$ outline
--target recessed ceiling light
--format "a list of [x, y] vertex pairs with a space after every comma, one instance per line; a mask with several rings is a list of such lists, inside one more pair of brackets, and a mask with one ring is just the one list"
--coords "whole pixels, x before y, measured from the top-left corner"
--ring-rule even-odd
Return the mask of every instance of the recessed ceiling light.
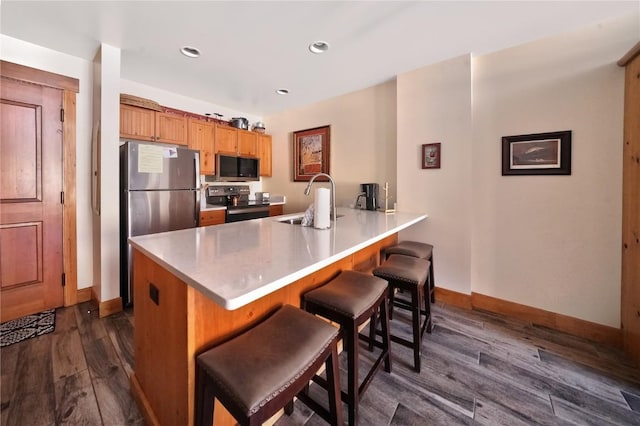
[[280, 88], [282, 89], [278, 89], [277, 88], [276, 93], [280, 95], [285, 95], [289, 93], [289, 90], [284, 88]]
[[316, 54], [320, 54], [326, 52], [330, 47], [329, 43], [328, 43], [324, 41], [318, 41], [314, 42], [309, 45], [309, 49], [312, 53]]
[[180, 49], [180, 52], [184, 55], [188, 57], [194, 58], [198, 58], [200, 56], [200, 52], [198, 48], [187, 46], [185, 46]]

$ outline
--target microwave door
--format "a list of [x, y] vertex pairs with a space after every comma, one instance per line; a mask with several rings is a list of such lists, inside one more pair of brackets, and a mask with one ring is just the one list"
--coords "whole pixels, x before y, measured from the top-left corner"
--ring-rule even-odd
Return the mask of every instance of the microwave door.
[[223, 179], [234, 179], [238, 177], [238, 158], [233, 156], [219, 155], [218, 173], [219, 177]]

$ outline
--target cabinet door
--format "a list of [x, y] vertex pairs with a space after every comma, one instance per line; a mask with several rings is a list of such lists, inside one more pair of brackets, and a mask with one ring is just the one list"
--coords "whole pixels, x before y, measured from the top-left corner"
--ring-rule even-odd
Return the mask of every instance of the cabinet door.
[[260, 176], [272, 176], [272, 139], [271, 135], [259, 134], [258, 137], [258, 156], [260, 160]]
[[204, 175], [213, 175], [215, 172], [214, 137], [214, 124], [194, 119], [188, 119], [188, 147], [200, 151], [200, 173]]
[[221, 152], [232, 153], [237, 153], [237, 138], [238, 136], [237, 129], [229, 127], [215, 124], [215, 153]]
[[269, 215], [272, 216], [282, 215], [284, 214], [284, 210], [283, 205], [270, 205], [269, 210]]
[[156, 141], [159, 142], [171, 143], [183, 145], [188, 145], [187, 134], [187, 118], [175, 114], [156, 112]]
[[152, 110], [123, 104], [120, 104], [120, 137], [141, 140], [155, 141], [155, 115], [156, 111]]
[[254, 157], [258, 156], [258, 150], [257, 146], [258, 142], [258, 134], [254, 132], [242, 130], [238, 130], [238, 154], [244, 156], [250, 156]]
[[221, 224], [225, 223], [226, 210], [212, 210], [210, 211], [204, 211], [200, 212], [200, 219], [199, 226], [207, 226]]

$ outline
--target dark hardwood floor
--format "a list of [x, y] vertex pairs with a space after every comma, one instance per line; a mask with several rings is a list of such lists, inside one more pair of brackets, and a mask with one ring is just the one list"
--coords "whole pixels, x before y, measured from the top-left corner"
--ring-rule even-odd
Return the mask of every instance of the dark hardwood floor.
[[54, 332], [0, 349], [1, 378], [1, 424], [27, 426], [50, 425], [144, 425], [142, 417], [130, 394], [128, 375], [133, 369], [133, 317], [130, 311], [123, 312], [101, 319], [97, 315], [97, 310], [88, 302], [73, 307], [56, 309], [56, 327]]
[[[376, 425], [484, 424], [491, 425], [571, 424], [586, 425], [640, 425], [640, 371], [632, 366], [620, 351], [551, 330], [485, 313], [465, 311], [448, 306], [434, 305], [434, 332], [423, 339], [423, 370], [419, 375], [412, 370], [412, 350], [393, 344], [393, 370], [391, 374], [379, 371], [360, 403], [360, 425]], [[89, 303], [57, 310], [56, 332], [0, 349], [1, 379], [1, 425], [110, 425], [143, 424], [141, 416], [129, 393], [128, 375], [133, 367], [133, 317], [129, 310], [100, 320]], [[324, 423], [301, 403], [297, 402], [293, 415], [280, 417], [276, 425], [319, 425]], [[397, 309], [392, 324], [392, 332], [399, 334], [409, 334], [408, 317]], [[364, 349], [363, 373], [371, 355]], [[320, 390], [313, 386], [311, 391], [322, 397]]]

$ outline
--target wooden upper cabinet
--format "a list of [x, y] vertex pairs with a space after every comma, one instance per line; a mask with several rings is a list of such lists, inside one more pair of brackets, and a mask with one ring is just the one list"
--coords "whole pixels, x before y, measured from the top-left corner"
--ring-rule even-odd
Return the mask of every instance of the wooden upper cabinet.
[[187, 134], [187, 119], [179, 115], [168, 113], [164, 113], [149, 109], [124, 104], [120, 104], [120, 137], [138, 140], [144, 140], [184, 145], [188, 145]]
[[227, 126], [216, 124], [215, 127], [215, 153], [221, 152], [237, 155], [256, 157], [258, 156], [258, 139], [256, 133]]
[[258, 134], [254, 132], [238, 129], [238, 147], [237, 151], [238, 155], [255, 157], [258, 156]]
[[188, 145], [187, 132], [187, 118], [174, 114], [168, 113], [156, 112], [156, 131], [155, 133], [156, 137], [155, 141], [158, 142], [170, 143], [182, 145]]
[[237, 153], [237, 149], [238, 137], [237, 129], [221, 125], [215, 124], [215, 153], [221, 152], [228, 153]]
[[120, 104], [120, 137], [125, 138], [129, 138], [139, 140], [144, 140], [155, 141], [155, 117], [156, 111], [123, 104]]
[[215, 172], [214, 136], [214, 124], [212, 123], [190, 118], [188, 121], [188, 133], [189, 149], [200, 150], [200, 174], [207, 175], [213, 175]]
[[272, 139], [271, 135], [262, 134], [258, 134], [258, 156], [260, 160], [260, 176], [272, 176]]

